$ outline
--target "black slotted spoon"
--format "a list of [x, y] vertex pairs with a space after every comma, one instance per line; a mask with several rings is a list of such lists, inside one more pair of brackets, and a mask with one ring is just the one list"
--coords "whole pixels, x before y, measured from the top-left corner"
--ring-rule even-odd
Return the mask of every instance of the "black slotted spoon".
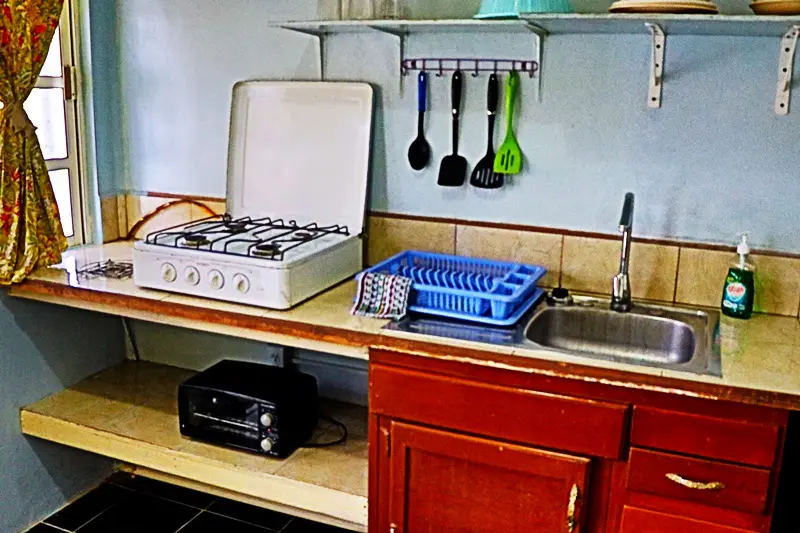
[[482, 158], [473, 170], [470, 180], [471, 185], [478, 188], [489, 189], [494, 189], [501, 188], [504, 183], [504, 175], [494, 171], [495, 154], [494, 147], [494, 132], [496, 116], [498, 95], [498, 80], [496, 74], [492, 73], [489, 78], [487, 92], [488, 136], [486, 155]]
[[453, 153], [444, 157], [441, 163], [438, 179], [438, 185], [449, 187], [459, 187], [463, 185], [467, 175], [467, 160], [458, 154], [459, 134], [459, 123], [462, 89], [462, 74], [460, 70], [453, 72], [451, 89], [452, 103]]

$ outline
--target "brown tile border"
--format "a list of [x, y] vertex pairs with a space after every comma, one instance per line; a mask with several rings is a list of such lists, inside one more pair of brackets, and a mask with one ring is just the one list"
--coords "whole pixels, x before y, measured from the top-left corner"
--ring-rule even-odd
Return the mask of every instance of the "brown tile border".
[[[619, 240], [620, 236], [616, 234], [575, 230], [549, 227], [493, 222], [405, 214], [374, 211], [369, 211], [369, 216], [393, 219], [410, 220], [444, 223], [487, 228], [557, 234], [567, 236], [583, 237], [607, 240]], [[736, 246], [675, 239], [665, 239], [645, 237], [634, 237], [633, 242], [668, 246], [730, 252], [735, 253]], [[777, 257], [800, 258], [800, 253], [795, 253], [764, 249], [752, 249], [753, 254]]]
[[[497, 229], [556, 234], [564, 236], [573, 236], [609, 240], [619, 240], [619, 235], [611, 233], [594, 232], [550, 227], [452, 218], [417, 215], [369, 210], [366, 215], [374, 217], [449, 224]], [[717, 251], [722, 251], [735, 253], [737, 246], [676, 239], [669, 239], [645, 237], [634, 237], [633, 242]], [[128, 193], [135, 196], [143, 196], [174, 199], [187, 199], [202, 202], [225, 202], [226, 198], [147, 191], [147, 192]], [[752, 254], [777, 257], [800, 258], [800, 253], [795, 253], [764, 249], [753, 249]]]
[[226, 202], [226, 198], [207, 196], [190, 195], [147, 191], [148, 192], [134, 193], [129, 193], [129, 195], [136, 196], [142, 196], [172, 199], [186, 199], [201, 202], [207, 201], [210, 202]]

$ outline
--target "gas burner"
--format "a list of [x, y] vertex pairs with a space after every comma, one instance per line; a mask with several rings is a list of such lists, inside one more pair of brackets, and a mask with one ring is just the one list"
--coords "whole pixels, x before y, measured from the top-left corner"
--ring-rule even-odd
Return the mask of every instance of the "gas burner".
[[307, 241], [312, 240], [316, 236], [316, 232], [310, 231], [300, 231], [293, 234], [292, 237], [298, 240]]
[[257, 257], [268, 258], [273, 258], [281, 251], [281, 247], [277, 244], [273, 243], [262, 243], [254, 246], [250, 254]]
[[198, 248], [210, 244], [208, 238], [203, 235], [195, 234], [188, 234], [183, 236], [183, 240], [182, 245], [188, 248]]
[[248, 222], [243, 220], [226, 220], [224, 224], [224, 229], [233, 233], [240, 233], [244, 232], [248, 230]]

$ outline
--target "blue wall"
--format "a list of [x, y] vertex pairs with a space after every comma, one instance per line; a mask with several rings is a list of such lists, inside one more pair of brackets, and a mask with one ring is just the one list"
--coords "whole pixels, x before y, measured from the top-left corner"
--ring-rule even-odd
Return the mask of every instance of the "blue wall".
[[[674, 237], [713, 242], [735, 242], [738, 231], [749, 231], [756, 246], [800, 253], [800, 234], [793, 216], [800, 194], [798, 185], [800, 106], [788, 117], [776, 117], [772, 110], [777, 74], [778, 38], [668, 37], [663, 109], [650, 111], [645, 106], [650, 47], [648, 35], [555, 35], [546, 40], [542, 102], [535, 101], [535, 82], [523, 78], [518, 133], [526, 155], [526, 171], [502, 191], [450, 190], [435, 186], [438, 159], [449, 149], [449, 80], [433, 78], [428, 132], [437, 161], [427, 172], [415, 174], [408, 167], [404, 156], [416, 128], [414, 78], [408, 77], [404, 97], [398, 93], [396, 48], [392, 38], [377, 33], [368, 35], [337, 35], [328, 39], [328, 75], [331, 79], [372, 81], [379, 89], [370, 208], [374, 210], [559, 227], [580, 230], [613, 232], [624, 191], [637, 192], [637, 234], [655, 237]], [[311, 38], [267, 26], [269, 21], [316, 18], [318, 11], [316, 0], [279, 1], [275, 0], [127, 0], [118, 6], [121, 132], [127, 155], [115, 174], [115, 191], [154, 191], [224, 197], [230, 89], [236, 80], [247, 78], [315, 79], [317, 47]], [[530, 57], [534, 43], [528, 35], [411, 35], [408, 56], [462, 55]], [[467, 79], [462, 139], [463, 152], [475, 163], [485, 147], [484, 79]], [[470, 3], [432, 14], [465, 16], [475, 10]], [[728, 2], [727, 12], [747, 10], [745, 4]], [[590, 0], [591, 8], [602, 9], [603, 2]]]
[[83, 452], [22, 436], [20, 428], [19, 408], [54, 393], [122, 360], [124, 349], [119, 319], [33, 302], [13, 299], [0, 292], [0, 533], [16, 533], [53, 512], [81, 492], [96, 484], [110, 473], [112, 462]]

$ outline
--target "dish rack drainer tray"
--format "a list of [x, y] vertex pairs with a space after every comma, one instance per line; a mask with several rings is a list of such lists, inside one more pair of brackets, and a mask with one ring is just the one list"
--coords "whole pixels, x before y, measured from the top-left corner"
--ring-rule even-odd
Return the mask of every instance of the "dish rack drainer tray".
[[380, 263], [365, 271], [406, 276], [414, 281], [409, 307], [409, 311], [460, 319], [500, 326], [512, 326], [545, 292], [534, 284], [547, 272], [544, 267], [418, 251], [405, 251]]

